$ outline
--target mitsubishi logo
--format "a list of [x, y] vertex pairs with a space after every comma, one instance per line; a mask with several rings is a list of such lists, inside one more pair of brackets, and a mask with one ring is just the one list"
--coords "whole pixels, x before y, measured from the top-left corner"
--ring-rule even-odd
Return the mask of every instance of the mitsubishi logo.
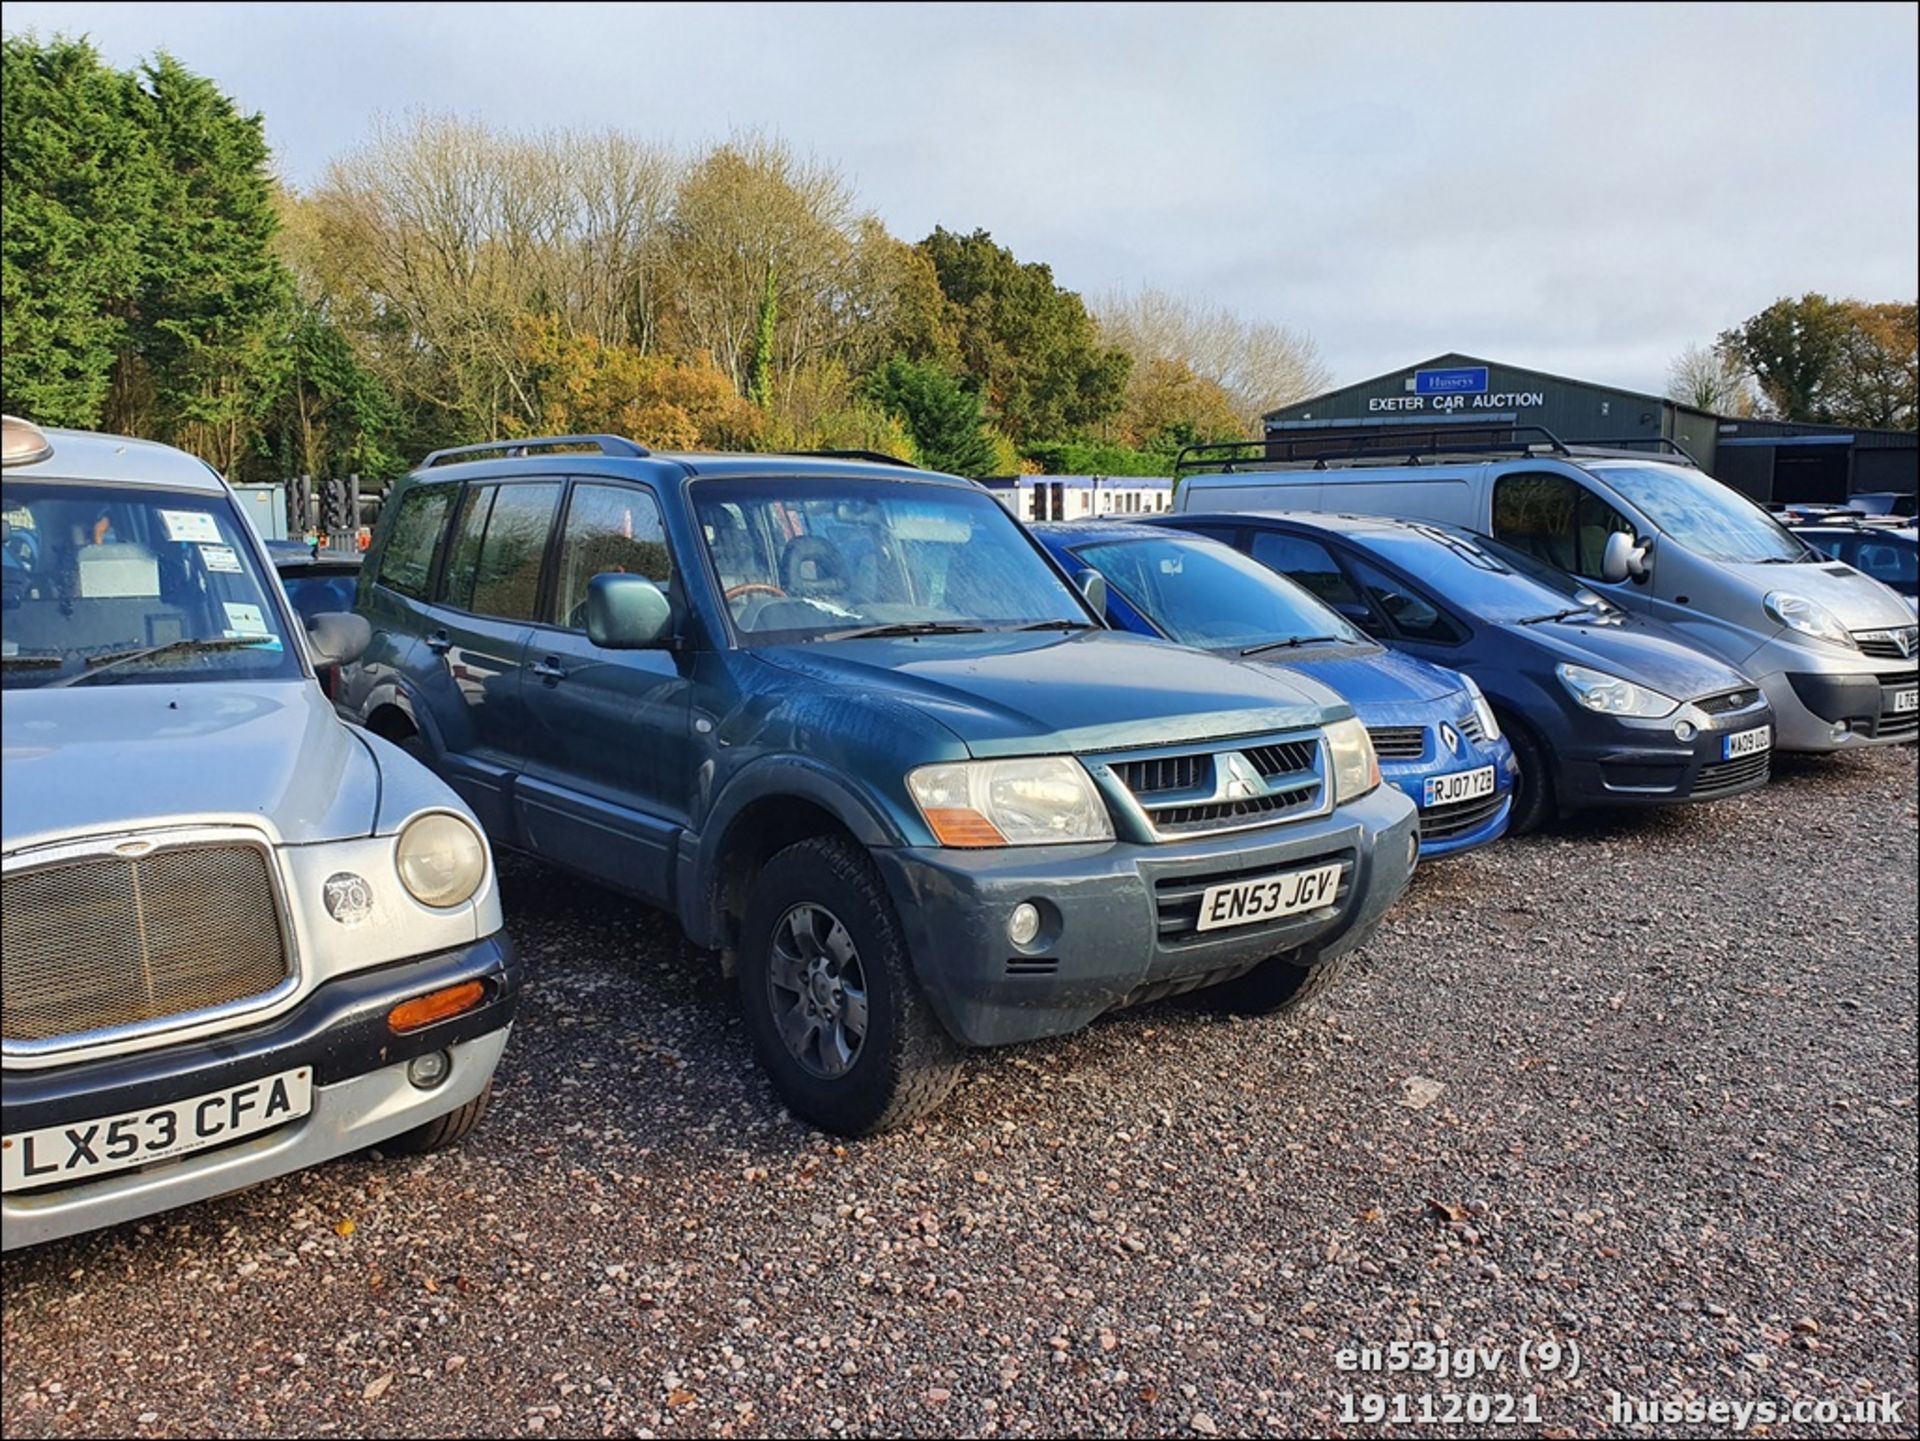
[[1463, 744], [1461, 736], [1455, 728], [1449, 724], [1442, 722], [1439, 727], [1439, 734], [1449, 751], [1456, 755], [1463, 754]]
[[1219, 759], [1223, 773], [1220, 782], [1220, 794], [1226, 800], [1246, 800], [1258, 798], [1266, 794], [1265, 781], [1241, 753], [1234, 752], [1222, 755]]

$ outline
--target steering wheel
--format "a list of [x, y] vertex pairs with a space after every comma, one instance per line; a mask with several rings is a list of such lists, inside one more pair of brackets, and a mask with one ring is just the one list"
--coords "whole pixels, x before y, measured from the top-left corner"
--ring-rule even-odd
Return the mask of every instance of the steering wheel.
[[762, 594], [775, 598], [785, 599], [789, 595], [786, 591], [773, 584], [761, 582], [749, 582], [736, 585], [724, 591], [724, 598], [729, 601], [755, 594]]

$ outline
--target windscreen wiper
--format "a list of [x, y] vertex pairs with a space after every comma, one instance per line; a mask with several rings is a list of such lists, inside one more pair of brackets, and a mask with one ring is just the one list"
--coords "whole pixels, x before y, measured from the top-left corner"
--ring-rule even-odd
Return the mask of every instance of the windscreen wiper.
[[115, 667], [171, 654], [218, 652], [275, 643], [272, 635], [251, 635], [243, 637], [218, 637], [184, 638], [160, 645], [99, 654], [85, 658], [86, 671], [54, 683], [48, 689], [84, 683]]
[[1087, 622], [1067, 619], [1037, 621], [1005, 628], [1012, 632], [1020, 632], [1061, 631], [1097, 628]]
[[1531, 625], [1569, 620], [1581, 617], [1603, 614], [1590, 607], [1582, 607], [1523, 619], [1517, 623], [1524, 625]]
[[974, 623], [941, 621], [907, 621], [874, 625], [824, 633], [814, 638], [818, 640], [835, 641], [862, 638], [947, 634], [982, 633], [986, 627]]
[[1277, 650], [1299, 648], [1312, 645], [1337, 643], [1352, 644], [1351, 638], [1337, 635], [1320, 635], [1316, 636], [1295, 637], [1256, 644], [1242, 648], [1238, 654], [1243, 658]]

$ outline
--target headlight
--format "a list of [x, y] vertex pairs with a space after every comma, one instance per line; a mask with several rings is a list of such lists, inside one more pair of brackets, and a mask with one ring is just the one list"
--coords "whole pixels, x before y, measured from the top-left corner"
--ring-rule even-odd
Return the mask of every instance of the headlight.
[[1324, 731], [1334, 786], [1334, 802], [1336, 806], [1365, 796], [1380, 785], [1381, 778], [1377, 755], [1365, 728], [1359, 720], [1352, 718], [1331, 723]]
[[1557, 677], [1584, 707], [1600, 713], [1645, 718], [1659, 718], [1670, 714], [1679, 706], [1679, 701], [1662, 693], [1594, 669], [1572, 664], [1556, 665]]
[[907, 787], [939, 844], [957, 847], [982, 847], [1112, 840], [1114, 834], [1107, 808], [1083, 766], [1069, 757], [1045, 757], [931, 765], [909, 773]]
[[457, 906], [471, 898], [485, 879], [487, 868], [487, 849], [480, 835], [469, 823], [447, 812], [433, 812], [413, 820], [401, 831], [396, 844], [396, 868], [405, 887], [422, 904], [441, 909]]
[[1846, 629], [1827, 609], [1815, 602], [1790, 592], [1772, 591], [1764, 598], [1764, 607], [1768, 615], [1781, 624], [1797, 632], [1852, 649], [1859, 649]]
[[1499, 739], [1501, 734], [1497, 720], [1482, 691], [1470, 676], [1462, 674], [1461, 678], [1471, 698], [1474, 714], [1482, 730], [1485, 740], [1491, 742]]

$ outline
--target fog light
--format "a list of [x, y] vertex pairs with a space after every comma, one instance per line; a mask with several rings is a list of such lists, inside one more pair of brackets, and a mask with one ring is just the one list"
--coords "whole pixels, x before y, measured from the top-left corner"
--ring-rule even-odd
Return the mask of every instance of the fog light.
[[1841, 721], [1832, 724], [1831, 732], [1834, 742], [1840, 742], [1848, 739], [1852, 736], [1851, 726], [1847, 722]]
[[1690, 721], [1683, 719], [1676, 722], [1674, 726], [1674, 733], [1680, 742], [1691, 742], [1697, 734], [1697, 729]]
[[1031, 944], [1038, 936], [1041, 925], [1041, 916], [1037, 906], [1023, 902], [1016, 906], [1010, 914], [1007, 926], [1008, 936], [1014, 945], [1023, 947]]
[[444, 1082], [451, 1073], [451, 1057], [449, 1051], [441, 1050], [416, 1057], [407, 1064], [407, 1075], [410, 1083], [419, 1089], [430, 1090]]

